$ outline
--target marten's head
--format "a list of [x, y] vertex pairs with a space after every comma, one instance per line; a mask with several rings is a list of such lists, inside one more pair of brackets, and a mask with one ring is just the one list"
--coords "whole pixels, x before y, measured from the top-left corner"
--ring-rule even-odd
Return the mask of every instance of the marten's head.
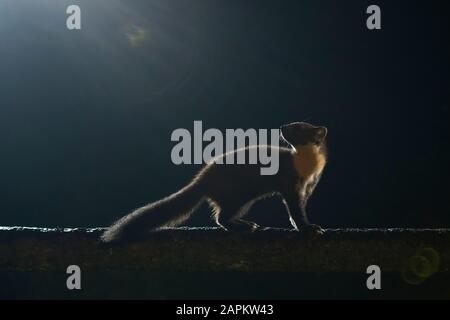
[[308, 123], [304, 122], [292, 122], [294, 123], [287, 124], [280, 127], [281, 135], [287, 142], [293, 146], [302, 146], [310, 144], [321, 146], [324, 142], [327, 134], [327, 128], [322, 126], [314, 126]]

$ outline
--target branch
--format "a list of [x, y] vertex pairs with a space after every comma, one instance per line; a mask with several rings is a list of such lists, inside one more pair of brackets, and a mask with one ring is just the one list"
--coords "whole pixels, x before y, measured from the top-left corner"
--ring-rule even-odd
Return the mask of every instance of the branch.
[[319, 237], [309, 237], [299, 232], [280, 229], [269, 229], [252, 233], [237, 233], [227, 232], [214, 228], [187, 228], [169, 229], [150, 234], [145, 242], [112, 247], [106, 246], [98, 241], [103, 228], [52, 229], [48, 228], [0, 227], [0, 270], [31, 271], [65, 270], [68, 265], [75, 264], [84, 269], [135, 269], [197, 271], [223, 271], [227, 270], [242, 271], [323, 272], [364, 272], [369, 265], [374, 264], [378, 265], [385, 271], [400, 271], [411, 256], [415, 256], [422, 248], [432, 248], [440, 260], [440, 271], [450, 272], [450, 229], [328, 229], [324, 235]]

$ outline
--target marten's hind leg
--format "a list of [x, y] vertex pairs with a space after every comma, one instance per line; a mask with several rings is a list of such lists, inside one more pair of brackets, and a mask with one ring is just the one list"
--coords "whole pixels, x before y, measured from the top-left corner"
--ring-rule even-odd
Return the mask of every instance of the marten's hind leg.
[[238, 224], [240, 224], [246, 226], [242, 228], [244, 228], [251, 231], [254, 231], [258, 229], [261, 229], [261, 226], [254, 222], [246, 220], [240, 218], [233, 221]]
[[[245, 226], [235, 222], [235, 217], [237, 214], [238, 210], [231, 207], [227, 207], [221, 206], [220, 210], [215, 214], [215, 220], [218, 225], [228, 231], [242, 231], [242, 227], [246, 227]], [[246, 229], [249, 230], [248, 226]]]
[[226, 220], [219, 218], [219, 225], [228, 231], [254, 231], [260, 228], [261, 227], [257, 224], [253, 222], [248, 221], [241, 219], [230, 220]]
[[253, 203], [249, 203], [239, 208], [238, 206], [230, 207], [221, 207], [221, 209], [217, 216], [217, 223], [224, 228], [229, 231], [253, 231], [260, 228], [260, 226], [253, 222], [245, 220], [240, 217], [244, 216], [248, 211], [252, 204]]

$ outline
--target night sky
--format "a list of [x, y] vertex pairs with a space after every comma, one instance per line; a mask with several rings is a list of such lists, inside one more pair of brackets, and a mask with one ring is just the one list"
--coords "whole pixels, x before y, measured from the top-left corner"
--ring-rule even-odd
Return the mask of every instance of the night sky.
[[[195, 165], [177, 166], [171, 163], [170, 152], [175, 143], [170, 141], [170, 133], [177, 128], [193, 129], [193, 120], [202, 120], [204, 128], [276, 128], [285, 123], [304, 120], [329, 127], [329, 163], [309, 205], [309, 220], [326, 228], [345, 227], [450, 227], [449, 171], [450, 26], [448, 1], [323, 1], [171, 0], [22, 1], [2, 0], [0, 8], [0, 225], [52, 226], [69, 227], [105, 226], [139, 206], [168, 195], [184, 185], [200, 167]], [[263, 225], [289, 226], [288, 220], [280, 199], [262, 201], [252, 209], [251, 215]], [[82, 11], [82, 30], [67, 31], [65, 8], [70, 4], [79, 4]], [[382, 13], [382, 30], [369, 31], [366, 27], [366, 7], [378, 3]], [[209, 214], [205, 206], [192, 220], [195, 225], [211, 224]]]

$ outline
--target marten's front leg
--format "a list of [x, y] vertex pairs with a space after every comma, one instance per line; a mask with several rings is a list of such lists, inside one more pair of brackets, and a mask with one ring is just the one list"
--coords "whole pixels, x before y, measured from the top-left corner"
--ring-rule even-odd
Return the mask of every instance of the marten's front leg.
[[305, 231], [309, 233], [320, 234], [324, 233], [324, 230], [319, 226], [314, 224], [310, 224], [306, 213], [307, 197], [301, 195], [297, 192], [290, 192], [284, 195], [286, 205], [290, 216], [291, 224], [294, 222], [293, 227], [300, 231]]

